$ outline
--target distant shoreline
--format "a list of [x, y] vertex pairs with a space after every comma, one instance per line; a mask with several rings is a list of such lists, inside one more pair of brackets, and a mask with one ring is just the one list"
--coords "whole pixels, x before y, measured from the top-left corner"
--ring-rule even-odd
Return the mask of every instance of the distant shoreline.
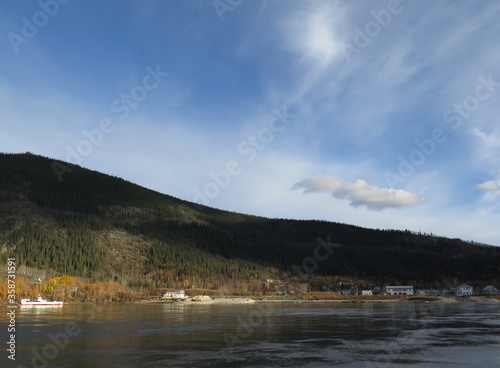
[[418, 302], [461, 303], [466, 303], [470, 302], [479, 303], [491, 303], [500, 302], [498, 298], [486, 296], [449, 297], [433, 296], [413, 296], [403, 297], [403, 296], [388, 298], [385, 296], [365, 298], [353, 296], [351, 298], [331, 299], [301, 299], [297, 298], [291, 299], [255, 296], [251, 297], [244, 297], [224, 296], [212, 298], [208, 297], [198, 300], [193, 300], [201, 297], [191, 297], [184, 301], [164, 300], [146, 300], [136, 301], [133, 303], [164, 303], [195, 304], [240, 304], [261, 303], [268, 303], [272, 304], [277, 303], [306, 304], [329, 304], [333, 303], [337, 304], [342, 303], [346, 304], [367, 303], [385, 303]]
[[[411, 296], [405, 297], [401, 296], [397, 297], [387, 298], [387, 296], [372, 296], [368, 298], [360, 296], [352, 296], [351, 298], [327, 299], [302, 299], [296, 298], [292, 299], [278, 298], [280, 297], [250, 296], [246, 297], [226, 296], [211, 297], [205, 296], [194, 296], [183, 301], [165, 300], [144, 300], [96, 303], [94, 302], [69, 302], [66, 304], [111, 304], [130, 303], [153, 304], [161, 304], [176, 303], [185, 305], [210, 304], [247, 304], [260, 303], [277, 304], [281, 303], [296, 304], [343, 304], [386, 303], [419, 302], [428, 303], [432, 302], [445, 303], [500, 303], [500, 298], [493, 296], [471, 296], [461, 297], [453, 296], [449, 297], [435, 296]], [[0, 307], [13, 306], [7, 302], [0, 302]]]

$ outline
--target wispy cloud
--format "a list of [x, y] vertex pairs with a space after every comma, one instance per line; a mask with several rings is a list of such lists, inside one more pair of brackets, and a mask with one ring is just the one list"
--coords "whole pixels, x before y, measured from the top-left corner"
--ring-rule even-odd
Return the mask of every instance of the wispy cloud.
[[486, 133], [486, 132], [475, 127], [472, 131], [473, 135], [479, 138], [480, 142], [479, 151], [482, 155], [482, 158], [490, 158], [497, 152], [500, 147], [500, 130], [496, 130], [490, 133]]
[[319, 175], [297, 183], [292, 187], [295, 189], [304, 189], [305, 193], [314, 192], [330, 192], [334, 198], [349, 200], [351, 205], [355, 207], [360, 206], [365, 206], [371, 210], [382, 210], [393, 207], [404, 207], [418, 204], [426, 200], [425, 198], [417, 194], [399, 189], [387, 188], [383, 188], [373, 185], [369, 185], [366, 181], [358, 179], [354, 182], [335, 176], [329, 176]]
[[300, 65], [323, 69], [329, 66], [334, 59], [342, 56], [341, 39], [339, 32], [344, 11], [339, 2], [329, 3], [318, 3], [306, 4], [301, 9], [295, 8], [289, 15], [283, 23], [281, 31], [285, 47], [289, 52], [294, 53]]

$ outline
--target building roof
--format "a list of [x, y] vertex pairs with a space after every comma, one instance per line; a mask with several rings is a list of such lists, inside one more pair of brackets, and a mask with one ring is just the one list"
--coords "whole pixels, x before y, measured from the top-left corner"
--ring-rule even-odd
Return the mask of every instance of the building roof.
[[489, 285], [485, 287], [484, 286], [483, 291], [494, 291], [498, 290], [492, 285]]

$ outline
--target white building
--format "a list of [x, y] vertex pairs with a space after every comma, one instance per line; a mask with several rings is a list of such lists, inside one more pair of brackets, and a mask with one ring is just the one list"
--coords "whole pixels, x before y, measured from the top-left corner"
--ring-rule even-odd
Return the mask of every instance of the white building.
[[367, 295], [365, 296], [369, 296], [373, 295], [373, 291], [371, 290], [362, 290], [362, 294], [363, 296]]
[[458, 286], [457, 285], [455, 293], [457, 296], [461, 296], [472, 295], [473, 291], [473, 287], [469, 285], [465, 284], [462, 284]]
[[386, 293], [390, 295], [414, 295], [414, 293], [413, 286], [386, 286]]
[[183, 300], [188, 298], [187, 294], [186, 296], [184, 290], [180, 290], [179, 292], [166, 292], [162, 297], [162, 299], [181, 299]]

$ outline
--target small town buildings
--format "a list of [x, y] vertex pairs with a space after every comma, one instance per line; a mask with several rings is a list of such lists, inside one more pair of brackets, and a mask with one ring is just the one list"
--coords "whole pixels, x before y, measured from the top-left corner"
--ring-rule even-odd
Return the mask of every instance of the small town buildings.
[[373, 295], [373, 291], [371, 290], [362, 290], [362, 295], [365, 296], [369, 296]]
[[414, 293], [413, 286], [386, 286], [386, 294], [391, 295], [414, 295]]
[[458, 286], [457, 285], [455, 293], [457, 296], [461, 296], [472, 295], [473, 291], [473, 287], [469, 285], [465, 284], [462, 284]]
[[162, 297], [162, 299], [166, 299], [173, 300], [179, 299], [184, 300], [188, 298], [188, 296], [186, 295], [184, 290], [180, 290], [179, 292], [166, 292]]

